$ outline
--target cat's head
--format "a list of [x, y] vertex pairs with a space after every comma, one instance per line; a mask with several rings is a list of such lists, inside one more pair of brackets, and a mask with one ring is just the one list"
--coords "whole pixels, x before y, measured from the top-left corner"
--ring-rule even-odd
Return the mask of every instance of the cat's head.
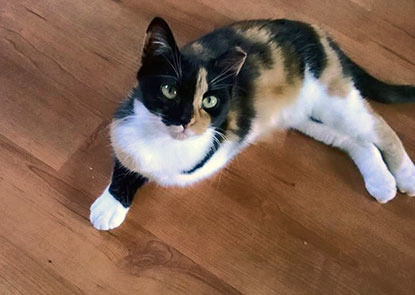
[[154, 128], [164, 128], [166, 133], [170, 134], [173, 138], [181, 140], [204, 134], [209, 128], [220, 128], [225, 122], [230, 108], [232, 91], [237, 76], [246, 58], [246, 53], [239, 48], [232, 48], [216, 58], [210, 59], [199, 57], [195, 54], [188, 54], [181, 52], [167, 23], [162, 18], [155, 18], [150, 24], [146, 32], [142, 58], [142, 65], [137, 74], [138, 83], [141, 95], [140, 99], [149, 112], [157, 116], [163, 124]]

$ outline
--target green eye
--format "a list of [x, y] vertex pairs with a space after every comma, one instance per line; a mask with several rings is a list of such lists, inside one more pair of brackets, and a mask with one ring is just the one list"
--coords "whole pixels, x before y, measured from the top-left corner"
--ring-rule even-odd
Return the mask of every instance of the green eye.
[[208, 96], [204, 98], [202, 102], [204, 108], [206, 109], [210, 109], [216, 106], [218, 102], [218, 99], [214, 96]]
[[164, 96], [169, 99], [174, 99], [177, 95], [177, 91], [175, 87], [171, 85], [167, 84], [162, 84], [161, 86], [161, 90]]

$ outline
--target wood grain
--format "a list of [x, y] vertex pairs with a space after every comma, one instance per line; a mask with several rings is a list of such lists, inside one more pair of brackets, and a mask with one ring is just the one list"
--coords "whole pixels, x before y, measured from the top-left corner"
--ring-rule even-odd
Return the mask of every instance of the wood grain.
[[[180, 45], [231, 21], [252, 18], [291, 18], [315, 23], [329, 31], [351, 57], [378, 77], [394, 82], [415, 84], [415, 2], [411, 0], [388, 1], [374, 0], [324, 1], [320, 0], [192, 1], [75, 0], [71, 1], [0, 0], [0, 294], [323, 294], [413, 294], [415, 287], [415, 200], [402, 195], [385, 205], [378, 204], [366, 193], [361, 176], [346, 155], [294, 132], [275, 134], [270, 141], [259, 143], [247, 149], [225, 169], [207, 181], [188, 188], [163, 188], [150, 184], [140, 191], [126, 221], [119, 229], [109, 232], [97, 232], [88, 222], [89, 206], [107, 184], [111, 171], [111, 160], [107, 127], [116, 106], [134, 84], [144, 31], [149, 21], [157, 14], [168, 19]], [[411, 157], [415, 160], [415, 105], [374, 105], [400, 136]]]

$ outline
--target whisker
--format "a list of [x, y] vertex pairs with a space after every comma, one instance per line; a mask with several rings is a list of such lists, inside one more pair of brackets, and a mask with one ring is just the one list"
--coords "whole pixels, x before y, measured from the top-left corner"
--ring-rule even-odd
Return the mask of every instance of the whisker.
[[156, 77], [165, 78], [169, 78], [173, 79], [178, 80], [178, 77], [176, 77], [172, 75], [147, 75], [144, 77]]
[[[174, 66], [176, 70], [178, 70], [177, 58], [176, 54], [176, 50], [175, 49], [173, 50], [174, 49], [171, 50], [172, 56], [172, 61]], [[178, 75], [178, 76], [180, 75], [179, 71], [177, 71]]]
[[180, 75], [179, 77], [181, 78], [182, 76], [181, 60], [181, 56], [177, 47], [175, 47], [174, 52], [175, 60], [176, 64], [176, 68], [177, 68]]
[[167, 57], [163, 54], [162, 55], [172, 68], [174, 71], [177, 77], [179, 78], [179, 75], [175, 67]]
[[[220, 79], [216, 79], [218, 77], [216, 77], [211, 81], [210, 82], [211, 85], [214, 85], [219, 83], [233, 76], [234, 75], [233, 71], [232, 73], [227, 74], [220, 77]], [[215, 78], [216, 80], [214, 81]]]
[[246, 93], [248, 92], [247, 89], [244, 88], [236, 84], [220, 84], [222, 85], [214, 86], [213, 86], [208, 89], [213, 90], [219, 90], [224, 89], [232, 86], [233, 90], [238, 90], [243, 92]]
[[182, 62], [181, 55], [182, 54], [178, 53], [179, 67], [180, 73], [182, 78]]
[[223, 141], [228, 141], [228, 138], [222, 134], [218, 133], [216, 133], [217, 135], [221, 137], [223, 143]]
[[215, 146], [215, 151], [217, 151], [218, 150], [220, 145], [220, 141], [215, 137], [213, 137], [213, 140], [216, 142], [217, 146], [216, 148]]
[[214, 78], [209, 82], [213, 83], [220, 78], [225, 75], [232, 69], [232, 65], [226, 68]]
[[220, 173], [219, 171], [218, 180], [216, 186], [216, 191], [218, 190], [221, 182], [222, 176], [224, 172], [224, 169], [221, 169]]

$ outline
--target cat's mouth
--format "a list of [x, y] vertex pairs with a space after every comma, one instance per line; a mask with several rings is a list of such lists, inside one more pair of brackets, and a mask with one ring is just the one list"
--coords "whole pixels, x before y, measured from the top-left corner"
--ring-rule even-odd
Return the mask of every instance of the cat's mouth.
[[177, 140], [184, 140], [195, 135], [194, 134], [189, 128], [184, 128], [184, 127], [180, 125], [181, 126], [170, 126], [168, 127], [168, 131], [170, 135], [173, 138]]

